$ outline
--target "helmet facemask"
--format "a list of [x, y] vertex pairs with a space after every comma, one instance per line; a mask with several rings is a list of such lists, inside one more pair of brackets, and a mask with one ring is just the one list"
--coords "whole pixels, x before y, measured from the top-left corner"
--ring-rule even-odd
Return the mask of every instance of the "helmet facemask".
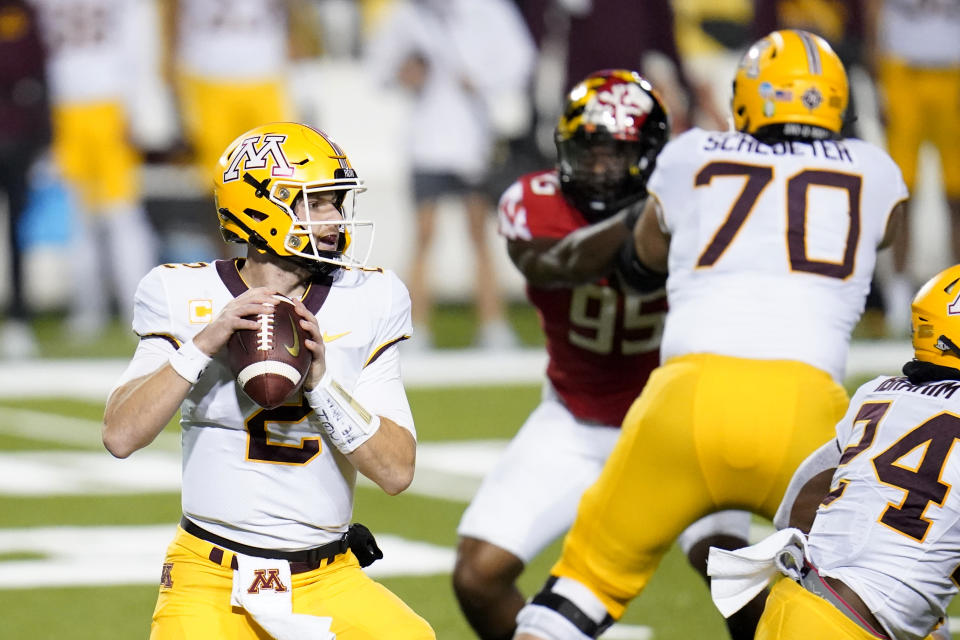
[[580, 136], [557, 142], [558, 154], [558, 168], [564, 192], [574, 205], [589, 218], [609, 216], [646, 195], [645, 183], [652, 160], [648, 158], [643, 145], [635, 141], [616, 140], [606, 135]]
[[373, 245], [374, 225], [372, 221], [360, 220], [356, 218], [356, 195], [364, 188], [356, 186], [356, 180], [349, 180], [354, 186], [345, 188], [344, 184], [327, 184], [322, 186], [296, 185], [280, 183], [276, 186], [277, 199], [281, 201], [280, 205], [291, 217], [290, 227], [283, 240], [284, 247], [291, 254], [312, 267], [311, 263], [341, 267], [363, 268], [367, 265]]

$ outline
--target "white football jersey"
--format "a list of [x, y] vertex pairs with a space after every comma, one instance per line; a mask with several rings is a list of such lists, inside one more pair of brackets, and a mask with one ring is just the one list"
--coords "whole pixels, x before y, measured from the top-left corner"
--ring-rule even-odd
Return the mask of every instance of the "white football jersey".
[[826, 371], [838, 382], [844, 377], [850, 333], [862, 313], [880, 243], [893, 207], [908, 196], [900, 171], [886, 153], [867, 143], [856, 139], [781, 143], [770, 146], [740, 132], [716, 132], [693, 129], [668, 144], [661, 153], [647, 187], [663, 208], [661, 227], [671, 236], [667, 288], [669, 308], [661, 349], [662, 359], [689, 353], [713, 353], [754, 359], [784, 359], [802, 361]]
[[[345, 531], [351, 519], [356, 470], [321, 434], [317, 417], [298, 394], [290, 403], [271, 410], [261, 408], [248, 398], [236, 382], [227, 362], [226, 349], [220, 350], [181, 405], [183, 514], [215, 534], [252, 546], [275, 549], [300, 549], [322, 545]], [[324, 336], [328, 371], [366, 408], [416, 433], [401, 379], [397, 343], [411, 335], [410, 300], [404, 284], [390, 271], [339, 270], [330, 286], [314, 282], [303, 297], [304, 304], [315, 313]], [[133, 327], [143, 344], [167, 344], [169, 353], [203, 329], [232, 299], [247, 289], [240, 277], [234, 260], [211, 263], [164, 265], [155, 268], [141, 281], [136, 296]], [[121, 383], [145, 373], [135, 357]]]
[[283, 0], [178, 0], [179, 12], [177, 19], [178, 57], [184, 71], [192, 75], [230, 81], [273, 81], [283, 72], [287, 61], [288, 31], [287, 16]]
[[48, 52], [48, 78], [53, 100], [58, 103], [67, 103], [123, 100], [132, 70], [128, 65], [134, 53], [128, 45], [134, 24], [130, 0], [30, 0], [37, 8], [44, 42]]
[[840, 579], [858, 594], [893, 638], [922, 639], [941, 617], [958, 589], [960, 574], [960, 494], [950, 488], [960, 484], [960, 448], [953, 446], [960, 437], [960, 381], [949, 380], [913, 385], [904, 377], [879, 377], [861, 386], [852, 399], [847, 413], [837, 427], [838, 442], [843, 451], [830, 493], [819, 508], [808, 538], [807, 553], [821, 574]]

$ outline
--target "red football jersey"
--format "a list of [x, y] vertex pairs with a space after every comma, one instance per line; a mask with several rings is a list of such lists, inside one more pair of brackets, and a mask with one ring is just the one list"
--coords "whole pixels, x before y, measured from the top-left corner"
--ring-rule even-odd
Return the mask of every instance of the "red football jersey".
[[[605, 279], [572, 288], [542, 288], [526, 285], [527, 297], [537, 309], [546, 338], [546, 346], [549, 358], [547, 376], [569, 410], [579, 419], [611, 425], [619, 425], [634, 399], [638, 396], [650, 373], [659, 363], [659, 346], [667, 307], [665, 290], [644, 294], [622, 290], [616, 281]], [[513, 240], [530, 240], [534, 238], [561, 238], [590, 223], [563, 197], [556, 171], [543, 171], [523, 176], [504, 192], [498, 207], [500, 235]]]

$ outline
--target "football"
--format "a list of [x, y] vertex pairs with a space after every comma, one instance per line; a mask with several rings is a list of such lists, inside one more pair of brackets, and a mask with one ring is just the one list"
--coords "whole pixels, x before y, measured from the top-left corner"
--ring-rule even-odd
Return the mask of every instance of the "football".
[[239, 385], [250, 399], [262, 407], [271, 409], [281, 405], [301, 386], [312, 360], [311, 352], [303, 345], [304, 335], [299, 323], [299, 317], [292, 303], [286, 298], [279, 295], [273, 313], [248, 317], [259, 323], [259, 330], [238, 330], [230, 338], [227, 345], [229, 365]]

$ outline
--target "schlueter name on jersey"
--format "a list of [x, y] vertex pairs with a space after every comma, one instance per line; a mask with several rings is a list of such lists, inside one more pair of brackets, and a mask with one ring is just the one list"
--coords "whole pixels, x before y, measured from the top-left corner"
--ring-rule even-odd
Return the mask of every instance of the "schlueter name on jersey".
[[960, 381], [943, 381], [935, 384], [927, 383], [917, 385], [910, 383], [906, 377], [895, 377], [886, 379], [877, 386], [875, 392], [886, 391], [907, 391], [920, 393], [927, 396], [936, 397], [944, 396], [949, 399], [960, 387]]
[[850, 152], [841, 140], [782, 141], [771, 145], [762, 143], [751, 136], [738, 132], [708, 135], [704, 143], [703, 152], [730, 152], [747, 153], [764, 156], [772, 155], [777, 156], [789, 155], [807, 158], [818, 158], [853, 164], [854, 160]]

